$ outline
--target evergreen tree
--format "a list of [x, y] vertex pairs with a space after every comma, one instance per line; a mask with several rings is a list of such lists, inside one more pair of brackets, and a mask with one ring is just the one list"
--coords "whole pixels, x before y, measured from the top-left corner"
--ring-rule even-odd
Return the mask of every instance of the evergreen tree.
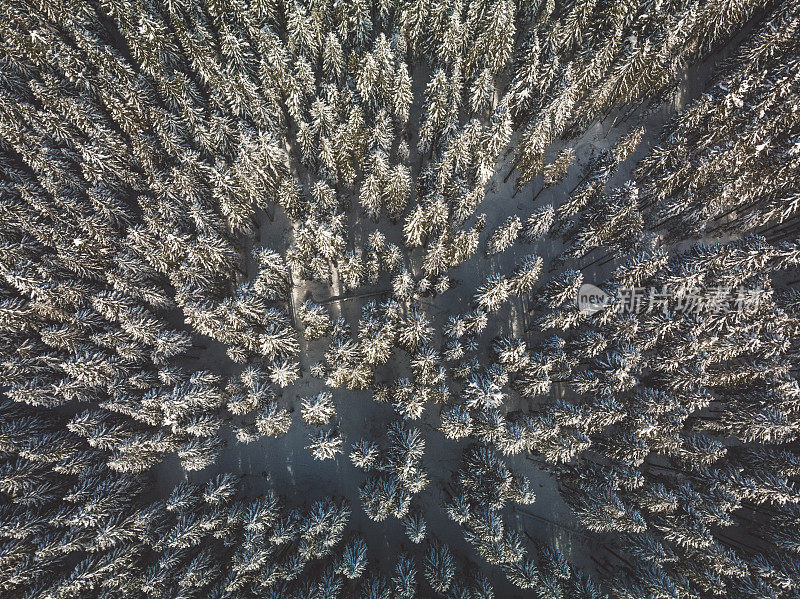
[[316, 395], [302, 400], [301, 405], [301, 414], [304, 421], [310, 425], [324, 425], [329, 423], [332, 418], [337, 414], [331, 393], [323, 391]]
[[517, 239], [522, 228], [522, 223], [517, 216], [510, 217], [491, 234], [487, 241], [486, 252], [489, 256], [503, 252], [511, 246]]
[[342, 448], [343, 440], [336, 430], [324, 429], [310, 435], [309, 444], [305, 448], [310, 450], [315, 459], [322, 460], [333, 459], [337, 454], [342, 452]]

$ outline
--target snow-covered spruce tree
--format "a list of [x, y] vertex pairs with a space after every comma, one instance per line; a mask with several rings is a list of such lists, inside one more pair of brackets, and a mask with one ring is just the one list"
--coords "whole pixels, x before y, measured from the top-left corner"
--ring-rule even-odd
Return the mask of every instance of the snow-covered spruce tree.
[[525, 241], [532, 243], [540, 240], [546, 236], [553, 224], [555, 216], [555, 212], [553, 206], [549, 204], [534, 211], [524, 224], [521, 233]]
[[418, 544], [422, 542], [426, 538], [427, 532], [427, 525], [425, 520], [421, 513], [417, 511], [413, 511], [403, 518], [402, 523], [405, 532], [408, 537], [413, 543]]
[[310, 425], [321, 425], [328, 424], [332, 418], [336, 415], [336, 410], [331, 393], [324, 391], [301, 401], [301, 415], [304, 421]]
[[533, 198], [534, 202], [541, 192], [559, 183], [563, 180], [574, 160], [574, 152], [573, 148], [567, 148], [559, 153], [551, 163], [545, 164], [542, 168], [543, 185]]
[[[381, 521], [391, 517], [402, 519], [408, 517], [413, 497], [428, 485], [428, 475], [421, 464], [425, 449], [425, 442], [419, 430], [407, 427], [399, 421], [391, 425], [388, 432], [389, 446], [382, 450], [363, 440], [356, 444], [351, 453], [351, 460], [358, 467], [371, 473], [369, 477], [360, 487], [360, 496], [366, 513], [372, 520]], [[424, 536], [424, 520], [416, 525], [421, 527]]]
[[487, 241], [486, 250], [486, 254], [490, 256], [504, 251], [510, 247], [517, 239], [522, 228], [522, 224], [519, 218], [515, 216], [511, 216], [492, 233]]
[[479, 309], [488, 312], [496, 311], [507, 299], [511, 292], [511, 283], [502, 273], [496, 273], [489, 276], [484, 284], [477, 289], [474, 300]]
[[268, 403], [255, 419], [254, 426], [258, 433], [268, 436], [279, 436], [288, 432], [292, 422], [292, 418], [288, 410], [281, 408], [275, 400]]
[[455, 564], [452, 555], [447, 546], [436, 541], [430, 543], [426, 554], [424, 567], [425, 577], [428, 582], [435, 591], [442, 594], [446, 593], [450, 588], [456, 573]]
[[307, 299], [297, 310], [297, 316], [304, 326], [303, 334], [306, 339], [311, 340], [326, 336], [330, 330], [332, 323], [329, 314], [323, 306]]
[[413, 558], [402, 553], [398, 558], [392, 581], [395, 594], [401, 599], [411, 599], [416, 596], [418, 581], [418, 572]]
[[338, 431], [330, 429], [323, 429], [309, 434], [309, 444], [305, 447], [310, 450], [315, 459], [320, 460], [334, 459], [336, 455], [342, 453], [343, 440]]

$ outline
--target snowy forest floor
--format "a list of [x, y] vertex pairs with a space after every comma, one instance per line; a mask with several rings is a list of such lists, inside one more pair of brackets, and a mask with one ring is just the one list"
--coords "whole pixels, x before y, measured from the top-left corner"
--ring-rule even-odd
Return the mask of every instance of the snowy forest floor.
[[[369, 560], [381, 571], [388, 574], [394, 566], [393, 557], [403, 550], [421, 559], [421, 549], [410, 542], [396, 519], [378, 523], [371, 521], [361, 507], [359, 487], [366, 475], [352, 465], [347, 455], [350, 445], [361, 438], [382, 442], [389, 423], [398, 418], [390, 405], [374, 402], [371, 392], [332, 389], [337, 410], [336, 424], [345, 441], [344, 452], [333, 460], [317, 461], [306, 448], [311, 428], [299, 416], [299, 401], [326, 388], [323, 380], [310, 376], [309, 367], [323, 357], [329, 339], [301, 340], [301, 378], [284, 390], [279, 403], [296, 411], [289, 432], [277, 438], [262, 437], [249, 445], [238, 443], [229, 430], [225, 450], [216, 464], [200, 472], [185, 473], [174, 456], [160, 464], [153, 473], [153, 497], [164, 497], [182, 478], [201, 483], [224, 471], [242, 475], [245, 493], [252, 496], [273, 488], [289, 506], [300, 506], [326, 496], [345, 497], [352, 509], [349, 529], [364, 536], [370, 549]], [[626, 182], [635, 163], [653, 146], [663, 124], [680, 108], [701, 95], [720, 63], [747, 33], [747, 29], [724, 50], [689, 68], [676, 94], [656, 109], [634, 111], [625, 122], [614, 124], [627, 113], [627, 107], [614, 112], [573, 139], [561, 140], [549, 148], [548, 161], [566, 147], [572, 146], [577, 157], [566, 178], [531, 201], [541, 185], [540, 176], [514, 196], [515, 173], [504, 182], [513, 161], [513, 152], [504, 153], [478, 213], [485, 212], [487, 219], [479, 250], [472, 258], [449, 273], [456, 284], [444, 294], [423, 299], [420, 304], [437, 328], [434, 347], [442, 347], [441, 329], [449, 315], [468, 310], [476, 288], [493, 272], [508, 272], [527, 254], [539, 255], [545, 262], [541, 281], [547, 279], [550, 261], [561, 251], [561, 242], [547, 237], [534, 245], [519, 241], [503, 253], [487, 259], [483, 251], [486, 236], [513, 213], [527, 219], [534, 209], [548, 204], [559, 205], [580, 180], [584, 166], [594, 151], [607, 148], [634, 125], [644, 125], [645, 137], [636, 152], [621, 165], [606, 189]], [[522, 455], [505, 458], [514, 473], [528, 477], [536, 494], [536, 502], [522, 508], [505, 508], [506, 526], [518, 528], [524, 542], [543, 542], [561, 551], [570, 562], [590, 574], [615, 568], [602, 546], [603, 537], [580, 531], [571, 511], [561, 497], [556, 480]], [[432, 480], [428, 488], [414, 498], [413, 505], [422, 511], [430, 530], [459, 556], [481, 564], [500, 598], [522, 597], [525, 593], [511, 586], [498, 568], [485, 565], [462, 536], [462, 529], [448, 518], [443, 505], [449, 498], [449, 485], [461, 462], [461, 452], [470, 442], [447, 440], [438, 430], [440, 406], [428, 406], [421, 420], [409, 424], [420, 427], [427, 447], [422, 463]], [[379, 300], [388, 295], [390, 283], [384, 274], [379, 285], [345, 292], [335, 277], [331, 285], [295, 280], [291, 297], [294, 309], [308, 298], [327, 306], [333, 318], [344, 316], [356, 336], [361, 307], [371, 299]], [[491, 339], [504, 334], [531, 341], [542, 335], [532, 328], [533, 317], [525, 300], [513, 299], [494, 315], [480, 338], [480, 363], [491, 363]], [[362, 216], [355, 200], [349, 212], [349, 230], [356, 247], [365, 247], [368, 235], [378, 229], [390, 242], [401, 243], [403, 222], [392, 224], [386, 219], [377, 224]], [[258, 244], [284, 253], [291, 240], [291, 223], [279, 208], [271, 219], [265, 212], [259, 212]], [[207, 348], [190, 366], [195, 369], [207, 368], [220, 374], [233, 375], [241, 368], [227, 358], [224, 346], [206, 338]], [[600, 284], [615, 263], [599, 264], [596, 251], [579, 263], [569, 262], [565, 268], [582, 269], [585, 282]], [[397, 349], [392, 360], [376, 372], [376, 382], [388, 382], [408, 373], [408, 358]], [[531, 411], [538, 407], [512, 393], [507, 410]], [[413, 273], [418, 275], [420, 256], [413, 255]]]

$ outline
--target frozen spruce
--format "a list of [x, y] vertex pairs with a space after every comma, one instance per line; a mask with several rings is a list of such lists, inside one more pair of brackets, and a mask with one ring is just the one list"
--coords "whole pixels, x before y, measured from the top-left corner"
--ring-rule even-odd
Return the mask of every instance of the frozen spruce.
[[323, 391], [311, 397], [301, 400], [301, 415], [306, 424], [313, 425], [324, 425], [329, 423], [336, 414], [336, 410], [331, 393]]

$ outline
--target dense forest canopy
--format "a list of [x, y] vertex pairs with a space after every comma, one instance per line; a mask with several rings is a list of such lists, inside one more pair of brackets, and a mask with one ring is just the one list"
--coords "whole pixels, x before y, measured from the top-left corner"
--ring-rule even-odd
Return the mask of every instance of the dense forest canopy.
[[0, 0], [0, 597], [36, 599], [259, 599], [783, 598], [800, 597], [800, 220], [800, 0]]

